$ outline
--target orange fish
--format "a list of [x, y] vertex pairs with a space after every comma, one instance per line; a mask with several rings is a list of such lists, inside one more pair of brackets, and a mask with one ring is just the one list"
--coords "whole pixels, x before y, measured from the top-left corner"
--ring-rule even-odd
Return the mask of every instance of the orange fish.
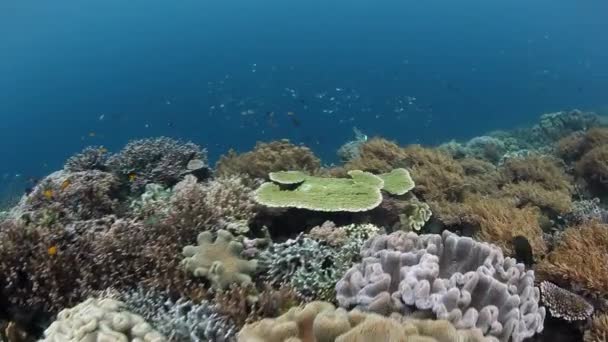
[[128, 174], [128, 177], [129, 181], [133, 182], [137, 177], [137, 174], [135, 173], [132, 173]]
[[58, 250], [57, 246], [55, 245], [53, 245], [49, 247], [47, 251], [48, 253], [48, 255], [53, 256], [57, 254]]
[[62, 191], [66, 189], [71, 183], [70, 180], [67, 179], [63, 181], [60, 188], [61, 188]]
[[45, 198], [50, 200], [51, 199], [53, 198], [53, 191], [50, 189], [46, 189], [48, 190], [44, 190], [43, 194]]

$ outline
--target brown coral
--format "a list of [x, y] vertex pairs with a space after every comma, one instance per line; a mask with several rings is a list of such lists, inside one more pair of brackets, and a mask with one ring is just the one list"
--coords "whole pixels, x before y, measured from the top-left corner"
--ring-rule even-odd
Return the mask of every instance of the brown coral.
[[181, 227], [186, 227], [200, 231], [209, 229], [221, 221], [247, 221], [254, 217], [258, 206], [253, 199], [253, 189], [246, 185], [239, 176], [219, 177], [204, 183], [198, 183], [196, 177], [188, 175], [174, 187], [167, 214], [164, 220], [165, 224]]
[[496, 244], [502, 248], [506, 254], [513, 254], [512, 240], [517, 236], [522, 236], [526, 237], [530, 244], [535, 255], [544, 255], [546, 252], [546, 246], [542, 236], [542, 231], [539, 225], [539, 211], [535, 208], [531, 207], [517, 208], [513, 202], [508, 200], [475, 196], [470, 198], [466, 202], [467, 218], [478, 228], [477, 232], [475, 236], [480, 240]]
[[529, 206], [530, 205], [538, 207], [552, 216], [563, 215], [571, 211], [572, 203], [571, 197], [569, 193], [557, 190], [548, 190], [537, 183], [525, 182], [514, 184], [506, 184], [501, 190], [500, 195], [507, 198], [514, 199], [519, 207]]
[[533, 155], [520, 158], [514, 158], [508, 159], [505, 163], [502, 171], [507, 181], [514, 183], [525, 182], [532, 182], [540, 184], [544, 188], [548, 190], [557, 190], [569, 193], [572, 191], [571, 179], [566, 174], [563, 167], [555, 160], [547, 156]]
[[320, 167], [320, 161], [309, 148], [292, 144], [287, 140], [281, 140], [269, 142], [258, 142], [253, 151], [239, 154], [232, 150], [228, 154], [221, 157], [216, 165], [216, 174], [221, 176], [246, 175], [253, 178], [266, 179], [270, 172], [295, 170], [313, 173], [317, 171]]
[[583, 225], [571, 227], [566, 229], [557, 245], [537, 267], [536, 271], [544, 278], [558, 284], [567, 285], [565, 287], [580, 286], [594, 295], [608, 292], [608, 225], [595, 222], [588, 222]]
[[608, 188], [608, 145], [603, 145], [594, 148], [585, 154], [575, 165], [575, 171], [578, 176], [585, 180], [589, 188], [593, 193], [598, 194], [605, 192]]
[[394, 169], [404, 166], [403, 161], [406, 155], [401, 147], [400, 147], [394, 142], [381, 138], [372, 138], [359, 146], [359, 152], [357, 157], [349, 161], [345, 166], [345, 170], [359, 170], [377, 173], [382, 173], [389, 172]]
[[608, 341], [608, 314], [599, 314], [592, 319], [591, 325], [589, 329], [585, 331], [584, 336], [584, 342], [604, 342]]

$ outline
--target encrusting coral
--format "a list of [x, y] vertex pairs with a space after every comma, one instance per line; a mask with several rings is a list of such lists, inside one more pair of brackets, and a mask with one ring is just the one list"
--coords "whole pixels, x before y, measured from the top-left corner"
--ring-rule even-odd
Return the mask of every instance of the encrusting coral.
[[534, 286], [534, 273], [511, 258], [505, 258], [496, 246], [479, 242], [444, 231], [442, 235], [417, 235], [413, 233], [396, 232], [389, 235], [380, 235], [367, 241], [362, 248], [362, 262], [352, 267], [336, 285], [337, 299], [341, 306], [348, 308], [354, 307], [385, 314], [393, 312], [409, 313], [413, 310], [430, 310], [439, 318], [449, 320], [458, 328], [478, 328], [487, 336], [493, 336], [502, 341], [521, 341], [543, 330], [545, 308], [537, 306], [540, 296], [539, 289]]
[[168, 339], [156, 331], [140, 316], [127, 311], [125, 303], [107, 298], [100, 299], [90, 298], [72, 308], [62, 310], [58, 315], [56, 320], [45, 330], [42, 342], [61, 342], [72, 341], [77, 342], [100, 341], [164, 342]]
[[252, 151], [241, 154], [231, 151], [226, 155], [222, 156], [216, 165], [216, 174], [220, 176], [245, 175], [253, 178], [266, 179], [270, 172], [293, 170], [298, 170], [310, 173], [315, 173], [321, 166], [320, 161], [309, 148], [292, 144], [287, 140], [280, 140], [269, 142], [258, 142]]
[[349, 312], [340, 308], [336, 309], [331, 303], [317, 301], [310, 303], [303, 307], [294, 307], [283, 315], [273, 319], [266, 319], [247, 325], [238, 333], [238, 342], [281, 342], [285, 341], [302, 342], [326, 342], [416, 341], [447, 341], [492, 342], [497, 340], [491, 337], [484, 337], [479, 331], [472, 329], [458, 330], [447, 321], [421, 320], [407, 318], [397, 315], [387, 317], [355, 310]]
[[541, 301], [548, 310], [552, 317], [560, 318], [567, 321], [586, 320], [594, 313], [594, 307], [586, 301], [583, 297], [559, 287], [551, 282], [544, 281], [540, 283]]
[[273, 172], [268, 175], [272, 182], [267, 182], [261, 185], [255, 192], [255, 200], [260, 204], [271, 207], [291, 207], [316, 211], [339, 212], [354, 212], [371, 210], [379, 205], [382, 200], [382, 190], [399, 195], [403, 195], [415, 186], [407, 170], [403, 169], [396, 169], [389, 173], [378, 175], [358, 170], [354, 170], [347, 172], [351, 178], [335, 178], [310, 176], [298, 171]]
[[241, 257], [241, 253], [243, 249], [242, 243], [236, 241], [233, 235], [228, 232], [223, 230], [219, 230], [214, 241], [212, 232], [203, 232], [198, 235], [196, 246], [188, 246], [184, 247], [183, 252], [185, 258], [183, 262], [185, 268], [195, 276], [207, 278], [213, 288], [224, 289], [228, 287], [232, 284], [246, 284], [251, 282], [251, 276], [255, 271], [257, 267], [257, 260], [246, 260]]
[[560, 240], [552, 251], [536, 266], [536, 271], [544, 279], [569, 288], [576, 287], [581, 287], [591, 294], [599, 295], [608, 293], [608, 225], [593, 221], [589, 221], [578, 226], [569, 227], [564, 231]]

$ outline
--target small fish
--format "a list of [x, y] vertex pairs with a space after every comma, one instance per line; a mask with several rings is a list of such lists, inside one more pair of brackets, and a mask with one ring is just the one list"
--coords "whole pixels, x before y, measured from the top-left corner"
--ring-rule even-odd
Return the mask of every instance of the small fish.
[[53, 191], [50, 189], [46, 189], [48, 190], [44, 190], [43, 195], [46, 199], [50, 199], [49, 200], [53, 198]]
[[534, 258], [531, 245], [526, 237], [519, 235], [513, 238], [512, 243], [514, 248], [515, 258], [518, 262], [520, 262], [529, 267], [534, 264]]
[[302, 122], [295, 117], [293, 116], [292, 115], [291, 120], [292, 122], [295, 127], [300, 127], [301, 123]]
[[98, 151], [103, 154], [107, 153], [108, 151], [108, 149], [102, 146], [103, 147], [100, 147]]
[[47, 251], [49, 256], [53, 256], [57, 254], [58, 250], [57, 246], [55, 245], [53, 245], [49, 247]]
[[92, 131], [88, 133], [88, 136], [91, 137], [95, 137], [96, 136], [96, 132]]
[[71, 183], [69, 179], [67, 179], [63, 181], [60, 187], [62, 191], [66, 189], [66, 188], [70, 186]]
[[293, 116], [296, 114], [294, 112], [290, 111], [288, 111], [287, 114], [289, 116]]
[[131, 173], [129, 173], [128, 176], [129, 181], [133, 182], [134, 181], [136, 180], [137, 176], [137, 174], [133, 172]]
[[103, 121], [105, 117], [105, 114], [102, 114], [98, 117], [99, 121]]

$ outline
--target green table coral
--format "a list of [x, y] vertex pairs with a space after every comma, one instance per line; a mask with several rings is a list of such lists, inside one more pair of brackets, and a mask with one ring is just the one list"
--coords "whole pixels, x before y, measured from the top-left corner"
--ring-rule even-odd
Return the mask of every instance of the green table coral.
[[243, 250], [243, 246], [240, 242], [236, 241], [234, 236], [226, 230], [219, 230], [217, 233], [217, 238], [213, 241], [213, 233], [207, 231], [203, 232], [198, 235], [198, 245], [184, 247], [183, 254], [186, 258], [183, 260], [183, 264], [188, 271], [193, 273], [196, 277], [205, 277], [211, 282], [211, 286], [217, 289], [225, 289], [234, 284], [246, 284], [251, 282], [251, 276], [255, 271], [257, 267], [257, 261], [243, 259], [240, 254]]
[[262, 184], [255, 193], [255, 199], [258, 203], [271, 207], [290, 207], [317, 211], [332, 212], [346, 211], [351, 212], [357, 212], [370, 210], [378, 206], [382, 200], [382, 189], [392, 194], [401, 195], [412, 189], [414, 184], [407, 170], [403, 169], [396, 169], [389, 173], [378, 175], [358, 170], [348, 172], [350, 178], [331, 178], [311, 176], [299, 171], [286, 171], [269, 173], [269, 178], [273, 181]]

